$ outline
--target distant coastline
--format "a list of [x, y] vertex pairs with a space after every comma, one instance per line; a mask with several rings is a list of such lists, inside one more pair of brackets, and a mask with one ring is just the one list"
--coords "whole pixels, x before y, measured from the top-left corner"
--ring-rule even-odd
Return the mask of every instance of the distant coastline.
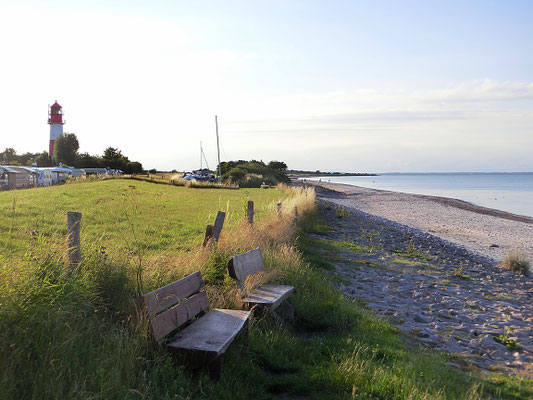
[[313, 177], [321, 177], [325, 176], [330, 177], [335, 177], [364, 176], [378, 176], [374, 173], [364, 173], [342, 172], [323, 172], [318, 170], [314, 171], [296, 170], [288, 170], [287, 172], [288, 176], [292, 178]]

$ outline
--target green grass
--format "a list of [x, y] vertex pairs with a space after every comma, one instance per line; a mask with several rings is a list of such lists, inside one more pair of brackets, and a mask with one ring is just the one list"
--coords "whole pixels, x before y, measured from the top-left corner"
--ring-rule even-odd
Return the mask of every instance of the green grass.
[[356, 243], [354, 243], [347, 241], [333, 241], [332, 239], [331, 244], [340, 248], [343, 248], [355, 253], [368, 253], [373, 252], [371, 248], [367, 246], [362, 246]]
[[[200, 244], [205, 224], [213, 220], [216, 210], [229, 204], [229, 223], [224, 232], [228, 238], [241, 234], [242, 204], [250, 197], [267, 220], [268, 202], [288, 195], [268, 190], [233, 191], [183, 188], [139, 182], [130, 187], [131, 181], [114, 180], [44, 189], [0, 193], [0, 201], [2, 234], [0, 276], [0, 399], [275, 399], [281, 396], [304, 396], [314, 399], [442, 399], [499, 397], [517, 399], [532, 396], [531, 381], [497, 375], [485, 377], [448, 368], [445, 356], [412, 347], [404, 342], [394, 327], [362, 308], [360, 302], [347, 300], [334, 289], [323, 269], [329, 265], [328, 256], [309, 234], [327, 234], [327, 223], [315, 213], [301, 215], [297, 237], [286, 241], [261, 243], [266, 263], [278, 282], [293, 285], [297, 288], [291, 299], [297, 317], [281, 326], [267, 317], [251, 322], [249, 345], [238, 339], [226, 353], [224, 379], [217, 383], [209, 381], [204, 370], [193, 372], [174, 365], [161, 347], [152, 345], [138, 324], [133, 300], [137, 286], [137, 261], [119, 255], [125, 251], [144, 252], [146, 259], [157, 259], [159, 252], [175, 253], [176, 257], [187, 258]], [[234, 301], [234, 283], [228, 278], [225, 265], [229, 257], [256, 242], [251, 241], [241, 247], [221, 246], [198, 265], [207, 281], [209, 299], [229, 307]], [[74, 207], [84, 214], [82, 229], [85, 246], [83, 267], [79, 276], [70, 277], [66, 272], [58, 243], [65, 232], [65, 214]], [[164, 271], [169, 265], [152, 264], [149, 286], [165, 284], [172, 277]], [[108, 248], [103, 255], [99, 246], [103, 231]], [[13, 197], [17, 198], [15, 219], [10, 218]], [[272, 221], [278, 221], [275, 215], [265, 230], [272, 231]], [[14, 222], [11, 238], [9, 232], [10, 221]], [[129, 231], [137, 235], [132, 244]], [[36, 236], [31, 229], [40, 230]]]
[[0, 245], [14, 260], [33, 250], [32, 246], [48, 246], [50, 242], [62, 241], [67, 232], [66, 215], [68, 211], [82, 212], [82, 245], [105, 246], [108, 253], [121, 253], [137, 250], [132, 247], [137, 246], [149, 257], [165, 252], [175, 253], [202, 242], [206, 224], [213, 224], [217, 211], [226, 211], [226, 225], [234, 225], [242, 220], [245, 205], [248, 200], [255, 201], [256, 221], [270, 214], [272, 203], [287, 197], [284, 192], [273, 189], [266, 190], [258, 189], [235, 190], [199, 189], [152, 184], [144, 181], [115, 179], [88, 183], [67, 185], [27, 190], [0, 192]]

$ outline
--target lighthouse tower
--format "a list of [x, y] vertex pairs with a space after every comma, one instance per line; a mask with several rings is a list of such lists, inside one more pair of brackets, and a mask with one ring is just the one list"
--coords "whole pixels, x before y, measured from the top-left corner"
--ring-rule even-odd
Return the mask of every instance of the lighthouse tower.
[[49, 107], [49, 114], [48, 123], [50, 126], [50, 133], [49, 152], [50, 156], [53, 156], [54, 150], [54, 145], [55, 141], [58, 136], [63, 134], [63, 125], [64, 123], [62, 118], [63, 116], [62, 107], [58, 104], [56, 99], [54, 104]]

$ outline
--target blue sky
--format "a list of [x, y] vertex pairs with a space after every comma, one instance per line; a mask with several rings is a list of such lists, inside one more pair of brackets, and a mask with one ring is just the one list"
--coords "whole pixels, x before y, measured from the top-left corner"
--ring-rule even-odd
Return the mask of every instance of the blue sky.
[[82, 152], [99, 153], [111, 145], [150, 168], [189, 170], [199, 165], [199, 143], [202, 139], [210, 164], [216, 165], [214, 114], [219, 115], [223, 159], [283, 159], [291, 168], [354, 171], [533, 171], [533, 1], [174, 1], [13, 2], [0, 0], [0, 52], [10, 55], [0, 65], [2, 129], [0, 147], [13, 147], [21, 152], [47, 149], [46, 106], [57, 99], [65, 108], [66, 130], [78, 134]]

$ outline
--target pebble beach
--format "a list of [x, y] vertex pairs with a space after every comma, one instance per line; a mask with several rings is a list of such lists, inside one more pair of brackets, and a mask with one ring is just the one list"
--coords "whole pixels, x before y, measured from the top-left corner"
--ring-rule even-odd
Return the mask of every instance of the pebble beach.
[[[499, 371], [529, 377], [533, 377], [533, 283], [531, 278], [503, 269], [500, 262], [510, 253], [518, 250], [525, 259], [533, 260], [533, 218], [480, 207], [458, 200], [377, 190], [342, 184], [306, 181], [301, 183], [315, 186], [321, 209], [332, 226], [332, 231], [319, 238], [337, 244], [335, 255], [331, 257], [335, 285], [347, 297], [358, 301], [388, 320], [419, 345], [443, 351], [453, 355], [449, 364], [464, 369], [464, 364], [489, 371]], [[510, 349], [494, 339], [505, 333], [518, 345]]]
[[510, 253], [517, 251], [533, 262], [533, 218], [478, 206], [459, 200], [448, 198], [401, 193], [371, 189], [344, 184], [324, 183], [318, 183], [321, 187], [331, 190], [338, 194], [335, 199], [330, 199], [337, 204], [356, 209], [401, 224], [429, 233], [483, 255], [492, 258], [497, 261], [502, 261]]

